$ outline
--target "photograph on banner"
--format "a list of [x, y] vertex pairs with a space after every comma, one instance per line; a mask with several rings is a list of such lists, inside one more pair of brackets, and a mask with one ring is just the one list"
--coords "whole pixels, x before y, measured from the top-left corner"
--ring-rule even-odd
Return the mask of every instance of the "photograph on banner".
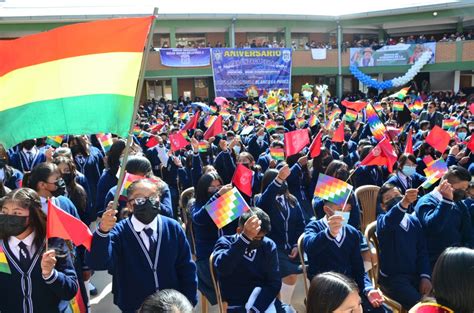
[[166, 49], [159, 49], [161, 62], [162, 66], [175, 67], [201, 67], [210, 65], [210, 48], [187, 48], [183, 49], [179, 48], [168, 48]]
[[220, 48], [211, 50], [211, 57], [215, 90], [216, 96], [231, 98], [238, 98], [257, 97], [262, 94], [266, 90], [271, 90], [280, 89], [286, 93], [290, 91], [291, 79], [292, 49], [288, 48], [270, 48], [242, 49]]
[[406, 44], [388, 45], [376, 50], [369, 47], [361, 48], [350, 48], [350, 64], [360, 67], [380, 66], [401, 65], [407, 65], [414, 64], [425, 51], [432, 51], [432, 57], [428, 63], [429, 64], [435, 63], [436, 43], [434, 42], [428, 42], [430, 43], [418, 44]]

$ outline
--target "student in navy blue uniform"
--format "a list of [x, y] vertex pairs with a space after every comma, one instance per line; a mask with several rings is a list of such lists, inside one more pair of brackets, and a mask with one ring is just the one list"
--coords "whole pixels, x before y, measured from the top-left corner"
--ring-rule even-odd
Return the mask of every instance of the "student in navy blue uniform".
[[38, 149], [35, 145], [37, 140], [32, 139], [31, 140], [27, 140], [21, 143], [18, 151], [13, 153], [10, 158], [10, 165], [23, 173], [31, 171], [36, 165], [42, 162], [46, 161], [45, 154]]
[[291, 312], [291, 308], [281, 302], [277, 297], [281, 287], [281, 282], [278, 264], [277, 248], [274, 242], [266, 236], [271, 230], [270, 219], [266, 213], [258, 208], [253, 208], [252, 211], [245, 212], [239, 219], [239, 224], [236, 234], [222, 237], [218, 240], [213, 251], [214, 257], [214, 264], [221, 287], [223, 301], [227, 303], [227, 312], [232, 313], [249, 312], [253, 313], [264, 312], [272, 309], [277, 312]]
[[468, 209], [462, 200], [464, 200], [471, 176], [465, 168], [453, 165], [443, 177], [438, 187], [428, 194], [419, 199], [415, 209], [416, 214], [421, 223], [426, 236], [429, 255], [431, 264], [434, 265], [438, 257], [447, 247], [458, 246], [462, 246], [470, 248], [474, 248], [474, 235], [469, 213]]
[[125, 149], [126, 145], [125, 141], [120, 139], [114, 142], [109, 150], [106, 154], [106, 167], [102, 173], [100, 177], [97, 185], [96, 206], [96, 212], [94, 212], [94, 219], [98, 212], [103, 212], [105, 208], [104, 205], [106, 196], [108, 191], [113, 187], [117, 185], [118, 180], [117, 175], [121, 162], [122, 154]]
[[14, 168], [8, 164], [8, 156], [7, 152], [1, 144], [0, 147], [0, 181], [5, 186], [11, 190], [21, 187], [21, 182], [23, 178], [23, 175], [18, 169]]
[[124, 312], [134, 312], [138, 309], [145, 298], [161, 289], [176, 289], [185, 295], [192, 304], [197, 304], [197, 296], [196, 266], [192, 260], [189, 245], [181, 225], [177, 222], [160, 214], [160, 187], [154, 182], [147, 180], [137, 180], [130, 185], [127, 195], [128, 199], [127, 206], [132, 213], [131, 217], [117, 223], [116, 212], [110, 205], [104, 213], [100, 224], [93, 237], [91, 250], [88, 254], [88, 262], [94, 270], [108, 270], [113, 276], [113, 283], [114, 303]]
[[418, 189], [408, 189], [402, 194], [397, 186], [390, 184], [384, 184], [381, 188], [378, 195], [378, 201], [387, 213], [383, 215], [379, 215], [377, 219], [377, 233], [380, 249], [379, 254], [380, 268], [379, 282], [384, 293], [401, 304], [407, 310], [414, 306], [424, 296], [428, 296], [432, 290], [431, 279], [431, 271], [425, 237], [420, 223], [415, 214], [408, 214], [407, 210], [417, 199]]
[[269, 145], [268, 141], [266, 138], [265, 134], [265, 130], [262, 126], [256, 130], [256, 134], [251, 136], [248, 141], [247, 144], [248, 150], [251, 155], [256, 159], [263, 153], [268, 149]]
[[344, 274], [355, 280], [359, 288], [362, 300], [362, 304], [365, 312], [385, 312], [381, 307], [383, 298], [381, 292], [373, 288], [372, 284], [364, 270], [363, 260], [361, 255], [360, 244], [362, 236], [359, 231], [344, 222], [343, 213], [340, 207], [326, 200], [324, 208], [326, 215], [323, 219], [310, 222], [306, 227], [304, 241], [304, 250], [308, 258], [308, 277], [310, 280], [316, 275], [323, 272], [332, 271]]
[[[171, 202], [171, 196], [170, 191], [166, 183], [159, 178], [153, 176], [151, 164], [149, 160], [142, 156], [136, 155], [128, 157], [127, 163], [125, 167], [125, 171], [131, 174], [153, 179], [158, 181], [162, 190], [160, 198], [160, 203], [161, 214], [165, 216], [173, 218], [173, 212]], [[109, 204], [109, 203], [113, 201], [115, 194], [117, 191], [117, 186], [113, 186], [108, 192], [105, 198], [104, 208]], [[129, 213], [126, 209], [127, 205], [125, 200], [119, 200], [118, 210], [120, 213], [119, 218], [125, 217]], [[102, 214], [104, 212], [99, 212]]]
[[212, 170], [202, 176], [195, 189], [195, 202], [191, 209], [193, 228], [196, 245], [196, 262], [198, 274], [198, 288], [206, 297], [210, 303], [214, 305], [217, 301], [214, 290], [210, 274], [209, 263], [209, 257], [218, 238], [224, 235], [228, 235], [234, 233], [237, 226], [237, 220], [219, 230], [206, 210], [206, 205], [214, 201], [224, 193], [232, 189], [232, 185], [223, 185], [223, 182], [215, 170]]
[[219, 142], [220, 151], [217, 155], [213, 165], [219, 174], [222, 179], [224, 184], [227, 184], [231, 182], [235, 167], [236, 167], [234, 159], [232, 157], [232, 149], [236, 142], [232, 141], [229, 145], [226, 140], [222, 139]]
[[[255, 160], [251, 154], [247, 152], [242, 152], [238, 155], [237, 160], [237, 164], [241, 164], [254, 172], [252, 186], [252, 194], [255, 194], [254, 195], [259, 193], [261, 189], [261, 183], [264, 175], [263, 174], [261, 170], [260, 166], [256, 165]], [[244, 193], [243, 196], [245, 197]]]
[[97, 185], [102, 172], [104, 168], [103, 157], [103, 152], [97, 148], [91, 145], [90, 140], [87, 136], [69, 136], [69, 144], [77, 169], [87, 178], [89, 185], [89, 194], [93, 208], [95, 208], [96, 203]]
[[421, 175], [416, 172], [417, 166], [417, 161], [415, 156], [411, 154], [402, 154], [398, 159], [396, 169], [394, 174], [390, 176], [388, 180], [384, 183], [395, 185], [399, 190], [403, 195], [407, 189], [418, 188], [427, 178]]
[[288, 188], [291, 194], [296, 197], [300, 205], [305, 218], [305, 220], [309, 220], [314, 214], [311, 205], [311, 200], [307, 196], [307, 186], [309, 186], [311, 181], [310, 174], [308, 168], [308, 156], [304, 155], [301, 153], [297, 153], [287, 158], [287, 162], [290, 167], [291, 171], [290, 175], [287, 180]]
[[38, 312], [59, 313], [59, 305], [61, 300], [68, 301], [74, 297], [78, 289], [77, 277], [70, 257], [67, 253], [64, 257], [56, 257], [54, 249], [46, 251], [45, 247], [46, 233], [46, 215], [42, 212], [40, 199], [36, 192], [28, 188], [21, 188], [9, 193], [1, 200], [0, 223], [0, 245], [7, 263], [2, 265], [4, 270], [0, 270], [0, 311], [11, 313]]
[[[333, 160], [328, 166], [325, 173], [327, 175], [345, 181], [349, 178], [349, 170], [348, 166], [344, 162], [337, 160]], [[350, 195], [348, 202], [350, 205], [350, 217], [347, 223], [357, 229], [360, 229], [360, 207], [354, 196]], [[312, 205], [313, 209], [316, 219], [322, 219], [325, 215], [324, 208], [324, 200], [318, 197], [314, 197], [312, 201]]]
[[278, 259], [279, 259], [280, 277], [282, 278], [281, 299], [284, 303], [291, 303], [291, 300], [297, 280], [297, 275], [302, 273], [298, 255], [297, 242], [300, 235], [304, 232], [305, 222], [302, 210], [297, 198], [289, 192], [287, 181], [291, 172], [289, 166], [285, 165], [279, 171], [273, 170], [267, 170], [262, 181], [262, 193], [255, 196], [255, 205], [263, 209], [270, 217], [272, 231], [268, 233], [268, 237], [274, 241], [277, 247]]
[[[275, 168], [279, 161], [274, 160], [271, 155], [270, 152], [265, 152], [260, 155], [257, 160], [257, 164], [262, 168], [262, 172], [264, 172], [269, 168]], [[284, 145], [282, 141], [276, 140], [271, 142], [270, 147], [271, 148], [278, 148], [283, 149]]]

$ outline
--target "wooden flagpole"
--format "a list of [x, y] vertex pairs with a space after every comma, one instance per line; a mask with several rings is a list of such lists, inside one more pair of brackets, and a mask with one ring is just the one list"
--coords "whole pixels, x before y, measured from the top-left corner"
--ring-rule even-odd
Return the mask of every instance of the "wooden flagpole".
[[125, 166], [129, 157], [130, 149], [133, 139], [133, 128], [135, 123], [138, 110], [140, 102], [141, 94], [142, 93], [146, 66], [151, 45], [153, 37], [155, 21], [158, 13], [158, 8], [155, 7], [153, 13], [154, 19], [150, 26], [150, 28], [144, 49], [144, 53], [141, 64], [138, 82], [137, 83], [137, 89], [135, 95], [134, 104], [134, 108], [129, 130], [126, 146], [124, 151], [124, 155], [122, 164], [120, 168], [119, 176], [117, 184], [117, 189], [115, 193], [112, 207], [114, 210], [117, 209], [121, 188], [125, 177]]

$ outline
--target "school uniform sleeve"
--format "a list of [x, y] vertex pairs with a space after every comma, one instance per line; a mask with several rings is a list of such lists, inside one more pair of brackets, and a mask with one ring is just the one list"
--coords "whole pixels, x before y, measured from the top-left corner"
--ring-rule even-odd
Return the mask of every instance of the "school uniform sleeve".
[[119, 259], [119, 256], [117, 255], [117, 251], [120, 251], [120, 242], [119, 237], [122, 227], [120, 223], [115, 225], [111, 231], [107, 233], [102, 232], [98, 226], [95, 232], [94, 232], [91, 246], [91, 250], [86, 254], [86, 261], [92, 269], [97, 270], [108, 270], [110, 274], [114, 272], [114, 264], [116, 263], [114, 259]]
[[357, 249], [351, 253], [351, 261], [350, 259], [351, 264], [353, 277], [359, 288], [365, 295], [371, 290], [374, 289], [372, 284], [364, 268], [362, 256], [359, 249], [360, 245], [360, 240], [358, 240], [358, 244], [356, 245]]
[[192, 160], [192, 166], [191, 170], [192, 180], [193, 186], [196, 187], [200, 177], [202, 176], [202, 162], [199, 153], [197, 152], [198, 153], [193, 153]]
[[287, 182], [293, 184], [300, 184], [300, 177], [302, 170], [301, 166], [297, 161], [290, 169], [290, 174], [287, 179]]
[[[303, 242], [304, 251], [308, 254], [308, 258], [316, 259], [324, 257], [329, 248], [330, 243], [335, 239], [330, 233], [328, 228], [322, 229], [318, 226], [316, 221], [311, 221], [306, 227], [304, 232], [305, 234]], [[314, 268], [314, 264], [308, 267], [308, 278], [311, 279], [315, 276], [319, 269]]]
[[446, 160], [447, 166], [449, 167], [453, 165], [457, 165], [458, 162], [455, 156], [456, 155], [449, 154]]
[[225, 151], [221, 151], [217, 156], [214, 162], [214, 166], [225, 184], [227, 184], [231, 182], [236, 166], [232, 157], [229, 149], [229, 150]]
[[278, 258], [276, 246], [272, 241], [271, 249], [270, 254], [266, 265], [269, 270], [266, 273], [266, 279], [265, 283], [261, 287], [262, 289], [260, 293], [257, 297], [254, 303], [252, 308], [257, 309], [254, 311], [260, 312], [264, 312], [269, 305], [274, 301], [278, 294], [281, 288], [282, 283], [280, 278], [279, 269]]
[[380, 233], [387, 232], [391, 232], [395, 231], [396, 227], [398, 227], [403, 219], [406, 212], [406, 209], [403, 208], [399, 202], [394, 206], [385, 214], [379, 215], [377, 219], [377, 232]]
[[270, 160], [269, 159], [267, 155], [268, 154], [263, 154], [258, 157], [257, 163], [262, 169], [263, 174], [269, 167]]
[[76, 294], [79, 288], [77, 280], [77, 276], [70, 256], [62, 258], [58, 258], [54, 269], [49, 277], [45, 278], [43, 277], [45, 283], [59, 299], [64, 300], [71, 300]]
[[276, 178], [272, 183], [271, 182], [256, 201], [256, 203], [255, 203], [257, 207], [261, 207], [263, 210], [268, 211], [272, 206], [272, 204], [275, 199], [277, 195], [278, 190], [280, 189], [282, 185], [276, 181]]
[[421, 279], [422, 278], [426, 278], [431, 279], [431, 269], [429, 257], [425, 235], [423, 232], [421, 225], [418, 220], [416, 222], [418, 226], [417, 247], [417, 258], [416, 263], [417, 271]]
[[171, 218], [173, 218], [173, 212], [171, 198], [171, 194], [169, 186], [164, 182], [163, 181], [162, 195], [161, 193], [160, 200], [160, 204], [161, 214]]
[[180, 289], [180, 292], [184, 295], [192, 302], [194, 307], [197, 303], [197, 285], [196, 266], [192, 259], [190, 247], [185, 234], [180, 225], [176, 225], [177, 233], [178, 254], [176, 264], [176, 270], [178, 277]]
[[463, 243], [466, 247], [474, 249], [474, 230], [473, 226], [471, 222], [471, 218], [469, 210], [467, 207], [464, 202], [460, 201], [456, 204], [462, 212], [461, 230], [462, 240]]
[[437, 203], [432, 195], [427, 195], [420, 199], [415, 207], [415, 211], [417, 216], [420, 221], [422, 226], [427, 234], [434, 233], [432, 234], [442, 232], [445, 227], [449, 227], [449, 223], [451, 212], [455, 203], [447, 199], [443, 199]]
[[240, 234], [235, 242], [232, 243], [228, 238], [224, 236], [219, 238], [217, 241], [213, 251], [214, 257], [214, 265], [219, 275], [224, 276], [230, 275], [239, 264], [244, 253], [246, 249], [250, 243], [250, 239], [245, 236], [244, 234]]

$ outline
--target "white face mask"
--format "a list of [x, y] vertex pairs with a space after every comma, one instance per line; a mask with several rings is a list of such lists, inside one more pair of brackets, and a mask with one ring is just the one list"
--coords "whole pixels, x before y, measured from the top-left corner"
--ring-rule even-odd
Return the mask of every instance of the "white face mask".
[[350, 211], [334, 211], [334, 215], [338, 216], [342, 216], [343, 218], [342, 224], [345, 226], [347, 225], [350, 217]]
[[241, 147], [239, 146], [235, 146], [233, 147], [234, 151], [237, 155], [240, 154], [241, 150]]

